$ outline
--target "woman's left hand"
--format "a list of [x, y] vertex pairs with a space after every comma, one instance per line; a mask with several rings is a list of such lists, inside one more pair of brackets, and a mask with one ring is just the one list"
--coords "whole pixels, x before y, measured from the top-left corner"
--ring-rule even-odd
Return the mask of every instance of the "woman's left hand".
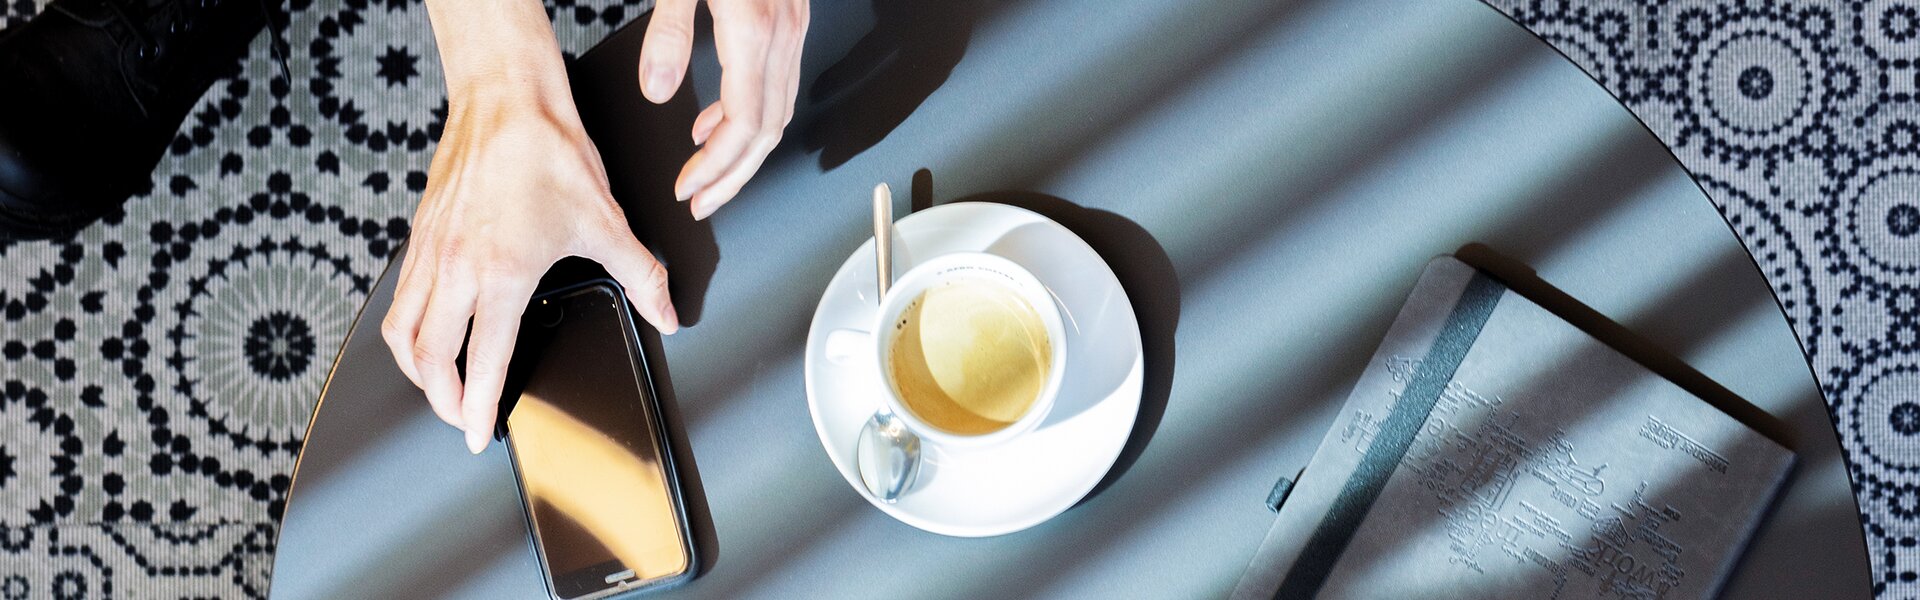
[[[694, 121], [690, 137], [700, 146], [676, 178], [675, 198], [689, 202], [694, 218], [704, 219], [735, 196], [780, 141], [783, 129], [792, 119], [799, 84], [802, 48], [809, 21], [808, 0], [707, 0], [714, 23], [717, 57], [723, 71], [719, 99], [704, 109]], [[694, 13], [698, 0], [657, 0], [643, 45], [639, 74], [643, 95], [657, 104], [671, 99], [686, 74], [693, 38]]]

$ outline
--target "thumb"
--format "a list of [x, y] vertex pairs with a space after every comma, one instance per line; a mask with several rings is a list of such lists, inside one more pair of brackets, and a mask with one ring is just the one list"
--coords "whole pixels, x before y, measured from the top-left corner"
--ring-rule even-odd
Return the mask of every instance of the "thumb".
[[656, 4], [643, 40], [640, 61], [642, 95], [656, 104], [663, 104], [671, 98], [679, 86], [687, 68], [693, 42], [693, 26], [696, 0], [659, 0]]
[[587, 253], [586, 257], [601, 264], [624, 289], [629, 301], [641, 316], [663, 334], [671, 334], [678, 330], [679, 322], [670, 297], [666, 268], [629, 232], [622, 231], [610, 234], [608, 238]]

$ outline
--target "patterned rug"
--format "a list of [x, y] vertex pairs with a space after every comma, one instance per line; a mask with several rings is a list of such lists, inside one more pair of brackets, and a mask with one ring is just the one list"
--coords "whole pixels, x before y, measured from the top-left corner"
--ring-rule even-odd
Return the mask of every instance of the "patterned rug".
[[[405, 235], [446, 110], [443, 80], [424, 5], [417, 1], [290, 1], [285, 30], [288, 82], [263, 35], [255, 39], [239, 78], [215, 84], [188, 119], [152, 178], [152, 189], [69, 244], [30, 243], [0, 248], [0, 598], [189, 597], [265, 597], [277, 520], [301, 438], [330, 364], [365, 294]], [[580, 53], [646, 7], [638, 0], [606, 0], [583, 5], [557, 0], [548, 2], [563, 50]], [[0, 26], [36, 15], [48, 0], [19, 0], [0, 8]]]
[[[263, 36], [255, 40], [240, 77], [216, 85], [184, 125], [145, 193], [71, 243], [0, 245], [0, 597], [261, 597], [267, 588], [275, 526], [307, 417], [349, 321], [407, 228], [445, 112], [442, 80], [424, 9], [417, 0], [290, 1], [286, 30], [288, 82]], [[1768, 0], [1488, 0], [1581, 65], [1647, 123], [1701, 182], [1765, 272], [1812, 362], [1838, 427], [1862, 510], [1878, 596], [1920, 596], [1920, 334], [1920, 0], [1791, 3]], [[644, 8], [642, 1], [547, 0], [563, 48], [578, 53]], [[35, 15], [47, 0], [15, 0], [0, 7], [0, 27]]]

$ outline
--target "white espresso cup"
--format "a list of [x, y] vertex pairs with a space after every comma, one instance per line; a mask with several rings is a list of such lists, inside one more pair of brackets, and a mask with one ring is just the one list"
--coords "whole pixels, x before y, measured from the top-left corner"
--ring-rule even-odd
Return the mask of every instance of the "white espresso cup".
[[[843, 329], [830, 332], [826, 344], [827, 357], [835, 363], [862, 365], [878, 373], [879, 392], [887, 409], [925, 442], [950, 449], [980, 448], [1006, 442], [1038, 427], [1055, 403], [1066, 367], [1066, 337], [1058, 305], [1050, 291], [1026, 269], [998, 255], [975, 252], [959, 252], [941, 255], [918, 264], [899, 277], [882, 300], [874, 320], [867, 330]], [[898, 328], [892, 326], [929, 289], [956, 283], [982, 283], [998, 286], [1026, 302], [1034, 311], [1047, 334], [1050, 353], [1045, 379], [1028, 409], [1009, 425], [987, 432], [972, 434], [949, 431], [931, 424], [913, 411], [901, 396], [889, 363]]]

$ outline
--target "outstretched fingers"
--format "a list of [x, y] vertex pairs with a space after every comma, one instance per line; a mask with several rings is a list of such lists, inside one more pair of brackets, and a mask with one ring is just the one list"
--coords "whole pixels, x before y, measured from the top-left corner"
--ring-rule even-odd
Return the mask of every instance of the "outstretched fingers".
[[735, 2], [713, 7], [716, 49], [722, 69], [720, 99], [696, 120], [692, 138], [704, 146], [687, 162], [675, 184], [676, 199], [688, 200], [695, 219], [704, 219], [735, 196], [780, 141], [782, 131], [792, 117], [793, 105], [797, 92], [801, 50], [808, 24], [807, 2], [794, 0], [774, 0], [757, 2]]

